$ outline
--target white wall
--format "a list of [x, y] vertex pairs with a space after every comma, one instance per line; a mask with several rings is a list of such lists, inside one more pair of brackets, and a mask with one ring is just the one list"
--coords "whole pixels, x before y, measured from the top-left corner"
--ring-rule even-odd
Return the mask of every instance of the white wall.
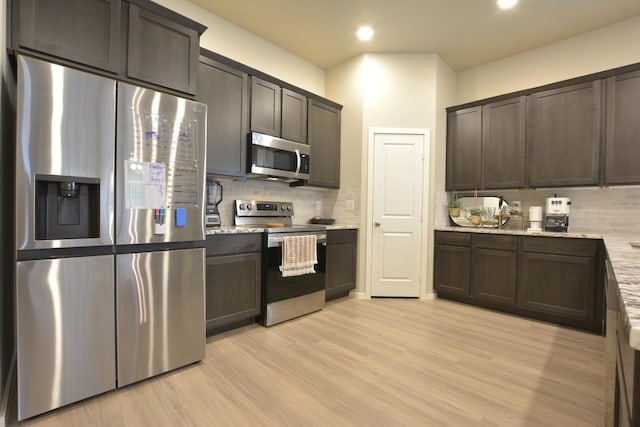
[[[363, 60], [363, 56], [358, 56], [327, 71], [326, 76], [326, 97], [343, 105], [341, 119], [340, 187], [332, 201], [332, 208], [331, 216], [339, 222], [360, 225], [361, 195], [361, 150], [363, 130], [363, 98], [362, 85], [360, 81], [360, 69]], [[353, 203], [353, 209], [348, 209], [347, 202]]]
[[630, 64], [640, 62], [640, 16], [639, 16], [562, 41], [460, 72], [457, 77], [457, 105], [472, 101], [530, 88], [606, 70]]
[[[371, 245], [366, 240], [365, 230], [368, 183], [368, 129], [372, 127], [425, 128], [431, 130], [429, 192], [433, 194], [436, 182], [444, 180], [438, 177], [444, 173], [436, 164], [436, 154], [445, 143], [445, 125], [444, 106], [454, 98], [454, 73], [437, 55], [427, 54], [364, 54], [327, 71], [327, 93], [344, 105], [342, 139], [342, 163], [348, 165], [348, 170], [343, 169], [342, 182], [350, 186], [360, 185], [360, 221], [358, 282], [356, 292], [364, 297], [371, 292], [364, 280], [366, 271], [366, 254], [364, 249]], [[424, 270], [429, 268], [430, 244], [432, 225], [433, 197], [425, 201], [429, 231], [425, 237]], [[430, 293], [432, 286], [429, 273], [423, 275], [423, 294]], [[438, 85], [439, 74], [443, 83]]]
[[296, 56], [256, 36], [185, 0], [153, 0], [157, 3], [208, 27], [201, 37], [201, 47], [212, 51], [254, 68], [313, 93], [324, 96], [325, 90], [325, 75], [323, 70]]

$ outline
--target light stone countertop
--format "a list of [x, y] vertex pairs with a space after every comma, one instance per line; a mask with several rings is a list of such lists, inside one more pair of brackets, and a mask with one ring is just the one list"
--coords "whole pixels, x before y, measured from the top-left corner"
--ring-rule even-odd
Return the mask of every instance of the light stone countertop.
[[[205, 235], [229, 234], [238, 234], [261, 233], [265, 231], [266, 227], [254, 226], [238, 226], [233, 225], [229, 226], [212, 227], [206, 228]], [[328, 230], [359, 229], [359, 226], [351, 224], [333, 224], [325, 226], [327, 231]]]
[[557, 232], [529, 232], [522, 230], [506, 230], [458, 227], [448, 226], [446, 227], [436, 227], [435, 231], [446, 231], [480, 233], [514, 235], [555, 237], [562, 238], [576, 238], [603, 239], [608, 256], [611, 263], [618, 287], [618, 296], [620, 301], [621, 311], [624, 315], [628, 334], [630, 347], [640, 351], [640, 248], [631, 247], [630, 242], [640, 242], [640, 230], [625, 232], [602, 232], [586, 230], [582, 231], [578, 230], [565, 233]]
[[331, 225], [327, 225], [326, 228], [328, 230], [334, 230], [353, 229], [357, 229], [361, 228], [357, 225], [351, 224], [333, 224]]

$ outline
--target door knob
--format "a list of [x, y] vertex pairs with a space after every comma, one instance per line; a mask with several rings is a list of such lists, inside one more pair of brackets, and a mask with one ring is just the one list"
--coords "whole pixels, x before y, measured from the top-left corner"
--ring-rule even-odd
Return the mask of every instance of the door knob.
[[381, 224], [378, 222], [376, 222], [374, 223], [375, 227], [379, 227]]

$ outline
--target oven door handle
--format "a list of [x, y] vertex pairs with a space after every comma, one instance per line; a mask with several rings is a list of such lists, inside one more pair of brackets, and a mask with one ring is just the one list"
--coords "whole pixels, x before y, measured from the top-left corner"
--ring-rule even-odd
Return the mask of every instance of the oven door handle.
[[301, 158], [300, 151], [297, 149], [295, 149], [296, 156], [297, 160], [296, 173], [298, 173], [300, 172], [301, 164]]
[[[281, 247], [284, 236], [278, 235], [280, 236], [268, 236], [267, 243], [267, 248]], [[322, 244], [320, 245], [326, 246], [327, 236], [325, 232], [320, 234], [316, 235], [316, 240], [317, 244]], [[287, 234], [285, 233], [276, 233], [279, 234]]]

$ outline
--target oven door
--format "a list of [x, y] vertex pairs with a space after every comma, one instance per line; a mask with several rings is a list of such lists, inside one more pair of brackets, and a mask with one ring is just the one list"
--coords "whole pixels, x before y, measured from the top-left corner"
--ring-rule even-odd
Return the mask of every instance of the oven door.
[[317, 248], [317, 253], [318, 263], [315, 267], [316, 273], [308, 274], [297, 276], [283, 277], [279, 268], [282, 263], [282, 248], [281, 244], [267, 248], [266, 254], [266, 260], [265, 279], [263, 283], [263, 304], [268, 304], [313, 293], [319, 291], [325, 290], [326, 264], [326, 238], [324, 239], [318, 239]]
[[249, 145], [250, 149], [249, 157], [250, 161], [248, 177], [265, 179], [272, 178], [277, 178], [281, 180], [288, 180], [292, 182], [299, 180], [307, 180], [309, 177], [309, 147], [308, 145], [282, 139], [263, 134], [252, 132], [250, 135], [251, 140]]

